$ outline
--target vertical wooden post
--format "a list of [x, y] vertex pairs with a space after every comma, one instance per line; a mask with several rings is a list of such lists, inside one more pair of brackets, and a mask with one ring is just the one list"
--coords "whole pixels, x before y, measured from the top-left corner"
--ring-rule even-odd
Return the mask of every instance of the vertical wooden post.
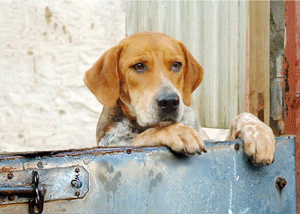
[[285, 93], [285, 130], [286, 134], [291, 134], [296, 135], [296, 147], [295, 151], [296, 167], [297, 191], [297, 202], [298, 214], [300, 209], [300, 146], [299, 147], [300, 139], [300, 76], [300, 1], [286, 1], [285, 4], [286, 9], [285, 12], [286, 37], [285, 54], [285, 65], [283, 68], [283, 72], [285, 79], [284, 91]]
[[248, 70], [247, 74], [250, 75], [247, 77], [249, 85], [247, 87], [248, 91], [247, 95], [248, 99], [248, 106], [245, 108], [255, 115], [262, 121], [269, 125], [270, 111], [270, 76], [269, 72], [270, 32], [270, 1], [260, 1], [249, 1], [248, 46]]

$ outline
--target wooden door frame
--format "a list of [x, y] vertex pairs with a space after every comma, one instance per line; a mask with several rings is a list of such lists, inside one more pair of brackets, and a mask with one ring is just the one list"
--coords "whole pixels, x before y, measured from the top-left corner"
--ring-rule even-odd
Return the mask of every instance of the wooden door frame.
[[246, 93], [246, 111], [250, 112], [256, 116], [262, 121], [269, 125], [270, 115], [270, 71], [269, 67], [270, 61], [270, 1], [249, 1], [248, 10], [249, 11], [247, 39], [247, 70]]

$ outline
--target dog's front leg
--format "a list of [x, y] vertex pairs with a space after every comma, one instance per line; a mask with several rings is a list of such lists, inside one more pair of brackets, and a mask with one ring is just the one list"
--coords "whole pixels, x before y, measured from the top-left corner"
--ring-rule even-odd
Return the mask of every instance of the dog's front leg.
[[150, 128], [145, 131], [137, 136], [133, 143], [133, 146], [166, 146], [177, 153], [181, 153], [185, 155], [201, 154], [201, 152], [206, 152], [205, 144], [201, 138], [200, 133], [194, 129], [184, 125], [180, 123], [176, 123], [168, 126], [162, 127]]
[[227, 139], [244, 139], [244, 151], [246, 158], [251, 160], [254, 165], [262, 165], [262, 166], [270, 164], [274, 161], [275, 151], [275, 138], [272, 129], [262, 122], [256, 117], [252, 114], [248, 113], [243, 113], [232, 119], [229, 132]]

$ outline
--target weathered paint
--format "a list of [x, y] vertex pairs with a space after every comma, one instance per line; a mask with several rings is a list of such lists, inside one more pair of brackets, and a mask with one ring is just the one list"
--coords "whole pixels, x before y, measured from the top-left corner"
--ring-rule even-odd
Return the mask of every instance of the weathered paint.
[[[0, 168], [4, 167], [8, 169], [14, 168], [13, 172], [0, 173], [2, 182], [13, 183], [13, 179], [19, 179], [16, 171], [25, 170], [29, 172], [34, 170], [40, 172], [40, 184], [46, 189], [45, 198], [49, 201], [45, 203], [43, 213], [174, 213], [296, 213], [296, 205], [294, 137], [276, 138], [276, 146], [275, 163], [265, 167], [256, 167], [244, 161], [243, 142], [239, 140], [223, 142], [206, 142], [208, 152], [201, 155], [186, 157], [175, 156], [170, 150], [164, 147], [158, 148], [97, 148], [86, 150], [65, 151], [49, 153], [13, 154], [0, 157]], [[28, 203], [10, 204], [7, 197], [0, 197], [0, 204], [8, 204], [0, 206], [0, 213], [28, 213]], [[71, 186], [71, 181], [75, 173], [82, 181], [82, 188], [89, 186], [87, 194], [81, 198], [74, 197], [74, 190]], [[82, 170], [89, 174], [89, 181], [83, 180]], [[8, 182], [7, 173], [14, 173], [13, 177]], [[55, 200], [66, 196], [73, 200]], [[25, 184], [30, 184], [30, 178], [26, 178]], [[75, 171], [78, 166], [81, 171]], [[55, 196], [55, 190], [59, 191]], [[18, 200], [14, 196], [12, 200]], [[59, 180], [56, 185], [55, 179]], [[48, 181], [47, 174], [50, 176]]]
[[[50, 169], [44, 169], [43, 163], [41, 161], [37, 169], [40, 182], [38, 186], [39, 191], [44, 192], [44, 202], [50, 201], [82, 198], [86, 195], [90, 188], [89, 183], [89, 175], [87, 171], [84, 167], [80, 166], [60, 167], [54, 167]], [[0, 173], [0, 204], [5, 205], [10, 204], [28, 203], [28, 195], [33, 195], [32, 179], [33, 175], [33, 169], [29, 169], [27, 170], [16, 170], [10, 173], [12, 177], [8, 178], [8, 173], [4, 172]], [[78, 179], [82, 184], [78, 186], [74, 185], [75, 186], [70, 185], [74, 179]], [[13, 200], [6, 200], [8, 195], [13, 195]], [[75, 192], [80, 190], [80, 195], [75, 195]], [[76, 170], [76, 169], [78, 169], [78, 174]]]
[[299, 144], [300, 142], [300, 98], [297, 97], [297, 94], [300, 93], [300, 1], [286, 1], [286, 9], [285, 13], [286, 23], [286, 38], [285, 53], [286, 63], [283, 70], [285, 77], [285, 83], [284, 87], [285, 91], [285, 132], [288, 134], [294, 134], [297, 136], [296, 141], [297, 179], [297, 199], [298, 211], [300, 208], [300, 148]]

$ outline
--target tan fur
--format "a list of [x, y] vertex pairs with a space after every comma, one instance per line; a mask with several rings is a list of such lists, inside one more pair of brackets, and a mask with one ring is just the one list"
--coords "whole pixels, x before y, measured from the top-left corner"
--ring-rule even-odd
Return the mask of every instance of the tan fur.
[[[191, 102], [191, 93], [196, 89], [203, 79], [203, 69], [186, 48], [183, 43], [164, 34], [155, 32], [140, 32], [126, 38], [103, 54], [93, 67], [86, 72], [84, 80], [89, 89], [94, 93], [99, 102], [104, 105], [104, 109], [100, 117], [97, 128], [97, 137], [98, 145], [105, 146], [131, 145], [136, 146], [167, 146], [174, 151], [183, 153], [187, 155], [207, 151], [200, 135], [202, 131], [193, 112], [189, 107]], [[252, 115], [242, 114], [232, 121], [228, 139], [243, 138], [245, 142], [245, 153], [256, 164], [267, 165], [274, 160], [275, 141], [272, 130]], [[172, 116], [171, 120], [162, 120], [161, 110], [157, 103], [158, 95], [172, 93], [177, 95], [179, 104], [176, 110], [176, 116]], [[146, 69], [140, 72], [132, 68], [139, 63], [146, 65]], [[181, 69], [175, 72], [172, 68], [174, 62], [180, 62], [182, 65]]]
[[250, 159], [256, 165], [268, 165], [274, 161], [275, 151], [275, 138], [272, 129], [262, 122], [256, 117], [252, 114], [248, 113], [243, 113], [232, 119], [229, 132], [227, 139], [244, 139], [244, 150], [246, 157]]
[[137, 136], [133, 143], [133, 146], [143, 146], [151, 144], [151, 146], [159, 146], [164, 145], [170, 147], [174, 151], [180, 152], [184, 154], [194, 154], [196, 153], [201, 154], [201, 151], [206, 151], [204, 143], [199, 133], [195, 130], [191, 128], [181, 124], [173, 124], [162, 128], [157, 127], [153, 128], [150, 128], [145, 131]]

